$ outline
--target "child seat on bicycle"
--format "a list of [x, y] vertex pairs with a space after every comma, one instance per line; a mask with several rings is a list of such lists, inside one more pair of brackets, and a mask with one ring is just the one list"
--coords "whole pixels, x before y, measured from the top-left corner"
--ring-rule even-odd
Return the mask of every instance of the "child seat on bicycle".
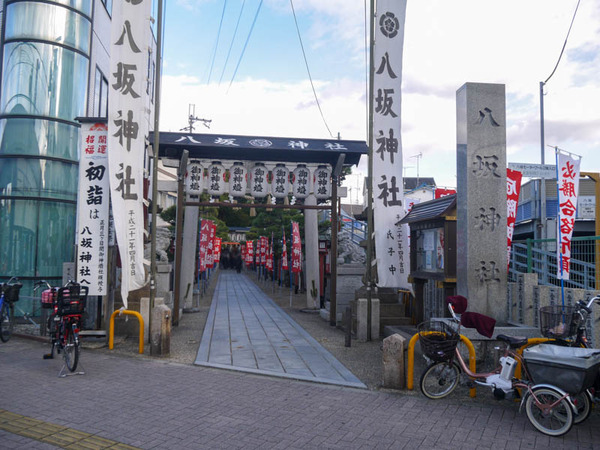
[[494, 332], [496, 320], [488, 316], [474, 312], [466, 312], [468, 301], [466, 297], [459, 295], [454, 296], [450, 296], [446, 298], [446, 302], [452, 309], [450, 311], [460, 316], [460, 325], [469, 328], [475, 328], [477, 332], [486, 337], [491, 338]]

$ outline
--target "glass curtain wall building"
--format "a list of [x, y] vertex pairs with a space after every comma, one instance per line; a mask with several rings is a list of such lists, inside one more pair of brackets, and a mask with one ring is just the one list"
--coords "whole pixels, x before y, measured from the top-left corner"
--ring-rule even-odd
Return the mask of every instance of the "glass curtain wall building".
[[[74, 118], [86, 115], [89, 97], [100, 103], [102, 95], [93, 91], [97, 67], [91, 67], [91, 58], [94, 3], [99, 4], [110, 30], [109, 3], [89, 0], [53, 0], [46, 1], [0, 0], [2, 15], [0, 91], [0, 281], [5, 281], [12, 276], [18, 276], [24, 285], [22, 296], [32, 295], [32, 284], [42, 278], [54, 285], [62, 284], [63, 262], [74, 262], [78, 167], [78, 151], [79, 127]], [[101, 75], [99, 83], [107, 81]]]

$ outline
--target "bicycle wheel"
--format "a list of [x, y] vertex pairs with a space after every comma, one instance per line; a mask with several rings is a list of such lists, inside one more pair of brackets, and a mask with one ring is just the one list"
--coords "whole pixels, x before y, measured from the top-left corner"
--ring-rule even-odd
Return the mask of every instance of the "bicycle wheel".
[[65, 331], [63, 352], [66, 365], [70, 372], [74, 372], [76, 370], [79, 358], [79, 345], [76, 341], [72, 330], [67, 328]]
[[573, 417], [573, 421], [574, 425], [580, 424], [584, 421], [590, 416], [592, 408], [592, 401], [590, 393], [588, 391], [584, 391], [584, 392], [571, 396], [571, 400], [575, 406], [577, 410]]
[[420, 380], [421, 392], [427, 397], [431, 399], [439, 399], [451, 394], [459, 383], [460, 369], [457, 364], [451, 361], [439, 362], [430, 365], [423, 373]]
[[[573, 414], [570, 406], [565, 399], [559, 400], [563, 397], [559, 392], [553, 389], [544, 387], [533, 388], [533, 392], [542, 406], [537, 406], [533, 395], [528, 395], [525, 404], [525, 408], [527, 416], [531, 423], [536, 429], [544, 434], [555, 437], [560, 436], [568, 432], [571, 428], [573, 424]], [[552, 408], [545, 410], [543, 407], [547, 406], [558, 401], [560, 402]]]
[[12, 333], [13, 325], [11, 314], [11, 309], [8, 302], [4, 300], [0, 309], [0, 340], [7, 343], [10, 338]]

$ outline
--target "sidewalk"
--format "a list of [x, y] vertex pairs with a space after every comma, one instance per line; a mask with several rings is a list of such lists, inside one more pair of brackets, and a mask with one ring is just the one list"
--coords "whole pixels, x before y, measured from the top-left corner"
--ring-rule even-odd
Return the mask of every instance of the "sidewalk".
[[116, 342], [114, 350], [87, 347], [82, 350], [80, 367], [86, 374], [57, 378], [63, 359], [43, 360], [48, 344], [16, 337], [0, 347], [0, 448], [94, 448], [193, 449], [235, 448], [254, 449], [352, 449], [356, 448], [423, 449], [600, 449], [600, 414], [595, 410], [589, 419], [560, 438], [550, 438], [535, 431], [516, 402], [496, 402], [485, 389], [479, 389], [477, 398], [470, 399], [466, 388], [460, 387], [449, 398], [436, 401], [427, 400], [418, 392], [384, 390], [371, 378], [381, 365], [380, 341], [344, 347], [344, 334], [314, 314], [299, 312], [307, 304], [304, 295], [293, 296], [289, 309], [289, 291], [258, 283], [259, 287], [284, 308], [318, 342], [326, 346], [355, 375], [369, 386], [369, 390], [266, 376], [192, 365], [198, 353], [201, 334], [210, 311], [212, 294], [201, 297], [199, 312], [183, 315], [179, 326], [174, 329], [170, 358], [154, 358], [137, 354], [137, 338]]

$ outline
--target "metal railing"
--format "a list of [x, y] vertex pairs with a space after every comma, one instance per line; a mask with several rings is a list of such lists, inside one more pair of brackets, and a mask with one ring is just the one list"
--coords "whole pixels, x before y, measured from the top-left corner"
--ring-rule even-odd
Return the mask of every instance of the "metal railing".
[[[340, 220], [339, 220], [341, 231], [346, 231], [351, 237], [352, 242], [358, 245], [367, 238], [367, 226], [366, 222], [358, 220], [347, 214], [342, 211], [340, 215]], [[327, 210], [320, 213], [320, 221], [331, 220], [331, 211]]]
[[[509, 281], [516, 281], [517, 273], [537, 273], [539, 284], [557, 286], [561, 286], [561, 281], [557, 276], [559, 265], [556, 250], [556, 239], [533, 240], [529, 239], [525, 241], [513, 241], [509, 271]], [[571, 248], [570, 273], [569, 280], [564, 280], [564, 287], [591, 290], [600, 289], [600, 283], [596, 257], [600, 258], [600, 235], [591, 237], [576, 237], [572, 239]]]

